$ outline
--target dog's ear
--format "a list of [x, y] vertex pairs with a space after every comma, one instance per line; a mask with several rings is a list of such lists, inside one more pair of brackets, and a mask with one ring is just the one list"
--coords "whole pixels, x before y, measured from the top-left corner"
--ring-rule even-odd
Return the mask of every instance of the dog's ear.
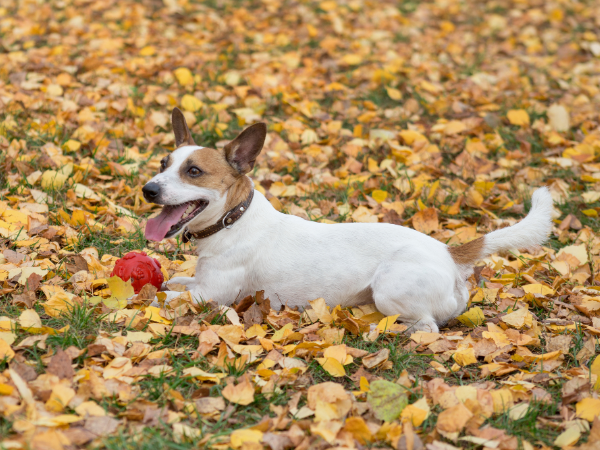
[[226, 158], [230, 165], [234, 168], [241, 174], [245, 174], [253, 169], [256, 159], [263, 147], [267, 132], [266, 124], [262, 123], [256, 123], [246, 129], [232, 141], [224, 147]]
[[173, 130], [175, 137], [176, 147], [183, 145], [196, 145], [193, 139], [184, 116], [180, 109], [175, 107], [172, 112], [172, 124]]

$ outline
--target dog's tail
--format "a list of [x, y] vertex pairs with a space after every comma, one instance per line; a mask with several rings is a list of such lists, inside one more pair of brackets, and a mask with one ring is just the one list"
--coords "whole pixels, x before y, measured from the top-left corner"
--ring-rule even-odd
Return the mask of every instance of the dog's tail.
[[529, 248], [543, 244], [547, 239], [552, 227], [551, 219], [553, 208], [553, 200], [549, 191], [545, 186], [536, 190], [532, 197], [532, 206], [527, 216], [515, 225], [494, 231], [482, 237], [460, 246], [448, 248], [450, 253], [456, 264], [463, 266], [473, 264], [477, 261], [499, 251], [520, 248]]

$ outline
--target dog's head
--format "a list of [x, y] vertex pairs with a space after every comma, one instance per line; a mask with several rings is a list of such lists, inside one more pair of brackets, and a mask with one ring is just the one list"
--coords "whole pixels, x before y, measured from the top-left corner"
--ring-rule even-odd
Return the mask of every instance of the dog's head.
[[213, 223], [224, 214], [246, 198], [253, 186], [246, 174], [253, 169], [255, 161], [263, 146], [267, 131], [265, 123], [257, 123], [247, 128], [221, 150], [201, 147], [194, 142], [184, 116], [180, 110], [175, 108], [172, 114], [172, 122], [177, 149], [162, 159], [160, 173], [153, 177], [142, 189], [146, 201], [165, 206], [158, 216], [148, 220], [145, 232], [146, 239], [157, 241], [175, 236], [187, 228], [193, 232]]

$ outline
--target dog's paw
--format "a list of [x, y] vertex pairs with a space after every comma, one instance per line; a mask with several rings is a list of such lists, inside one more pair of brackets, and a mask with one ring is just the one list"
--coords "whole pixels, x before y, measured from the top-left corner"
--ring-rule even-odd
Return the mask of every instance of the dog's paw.
[[[160, 291], [164, 294], [166, 294], [166, 299], [164, 300], [164, 304], [167, 304], [175, 298], [181, 295], [181, 292], [165, 290], [166, 291]], [[154, 300], [151, 304], [151, 306], [160, 307], [162, 306], [159, 300], [156, 296]]]

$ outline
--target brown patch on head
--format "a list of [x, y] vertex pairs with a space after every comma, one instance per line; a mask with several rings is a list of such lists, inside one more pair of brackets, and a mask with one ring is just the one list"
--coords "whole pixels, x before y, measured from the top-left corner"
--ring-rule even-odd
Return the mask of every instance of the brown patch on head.
[[482, 253], [484, 242], [485, 237], [481, 237], [462, 245], [454, 247], [448, 247], [448, 250], [454, 261], [458, 265], [467, 265], [472, 264], [482, 257]]
[[246, 199], [253, 187], [249, 178], [241, 174], [230, 165], [225, 156], [224, 152], [209, 148], [200, 148], [192, 153], [183, 163], [179, 169], [179, 173], [181, 180], [199, 187], [216, 190], [223, 194], [227, 191], [227, 199], [225, 207], [225, 211], [231, 209]]
[[179, 174], [182, 181], [200, 187], [210, 189], [217, 190], [222, 194], [232, 185], [233, 185], [239, 176], [237, 172], [227, 161], [222, 151], [209, 148], [201, 148], [194, 151], [190, 155], [181, 165], [179, 169]]

